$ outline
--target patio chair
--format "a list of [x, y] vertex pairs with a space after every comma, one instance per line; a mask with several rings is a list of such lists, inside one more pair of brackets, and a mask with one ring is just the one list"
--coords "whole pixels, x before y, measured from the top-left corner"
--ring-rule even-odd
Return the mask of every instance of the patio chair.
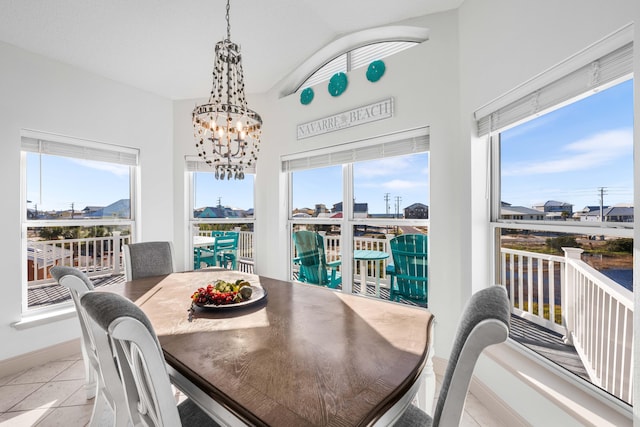
[[230, 231], [221, 236], [217, 236], [214, 244], [213, 255], [215, 263], [219, 266], [226, 268], [230, 262], [232, 270], [237, 270], [237, 257], [239, 233], [237, 232]]
[[426, 305], [427, 303], [428, 281], [428, 257], [427, 250], [428, 236], [421, 234], [404, 234], [394, 238], [390, 241], [393, 263], [388, 265], [385, 272], [390, 276], [390, 300], [399, 301], [400, 297]]
[[84, 295], [81, 299], [81, 303], [90, 318], [94, 327], [102, 331], [102, 335], [108, 337], [111, 347], [104, 348], [105, 358], [109, 364], [118, 369], [121, 375], [116, 377], [126, 397], [129, 418], [132, 426], [218, 426], [218, 424], [197, 406], [193, 401], [188, 399], [178, 405], [173, 394], [161, 347], [150, 321], [141, 309], [128, 299], [118, 294], [107, 292], [92, 292]]
[[105, 351], [109, 351], [109, 344], [105, 337], [96, 336], [89, 318], [80, 301], [82, 296], [88, 293], [93, 293], [94, 287], [86, 274], [74, 267], [60, 266], [53, 266], [50, 271], [53, 278], [62, 286], [68, 288], [76, 309], [81, 329], [81, 348], [85, 365], [87, 396], [87, 400], [95, 397], [94, 404], [89, 426], [99, 425], [107, 407], [114, 415], [114, 425], [119, 426], [127, 425], [129, 419], [124, 392], [118, 380], [119, 374], [116, 368], [112, 363], [104, 364], [102, 359]]
[[411, 404], [398, 420], [394, 426], [459, 426], [461, 419], [470, 382], [477, 360], [484, 349], [488, 346], [506, 341], [510, 327], [510, 303], [504, 286], [492, 286], [475, 293], [468, 302], [463, 312], [443, 380], [433, 418], [415, 406]]
[[320, 234], [310, 231], [302, 230], [293, 233], [293, 239], [298, 256], [294, 258], [293, 262], [299, 266], [299, 271], [298, 280], [302, 282], [324, 286], [331, 288], [337, 288], [341, 283], [341, 277], [340, 273], [337, 269], [341, 263], [341, 259], [327, 264], [323, 238]]
[[127, 281], [148, 277], [170, 274], [175, 271], [174, 251], [172, 243], [167, 241], [158, 241], [154, 242], [144, 242], [124, 245], [125, 269], [125, 277]]

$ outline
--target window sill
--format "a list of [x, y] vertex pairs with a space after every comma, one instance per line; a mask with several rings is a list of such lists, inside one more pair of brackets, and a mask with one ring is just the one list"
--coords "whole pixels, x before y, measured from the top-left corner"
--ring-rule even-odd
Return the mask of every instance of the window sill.
[[[558, 408], [582, 425], [597, 425], [632, 426], [633, 408], [617, 399], [593, 385], [575, 377], [570, 373], [559, 367], [552, 362], [512, 341], [508, 340], [506, 344], [488, 348], [485, 352], [486, 356]], [[489, 386], [492, 382], [484, 380]], [[545, 415], [541, 414], [541, 421]], [[504, 399], [506, 404], [511, 403]], [[504, 390], [507, 394], [510, 390]]]
[[12, 327], [18, 330], [23, 330], [71, 318], [76, 317], [76, 311], [74, 305], [67, 305], [67, 306], [45, 311], [34, 313], [29, 313], [23, 314], [22, 319], [19, 321], [11, 324]]

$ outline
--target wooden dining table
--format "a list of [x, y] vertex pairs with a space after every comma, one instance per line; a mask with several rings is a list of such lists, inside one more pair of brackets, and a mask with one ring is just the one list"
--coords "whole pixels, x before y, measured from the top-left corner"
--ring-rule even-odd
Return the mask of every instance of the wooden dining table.
[[[432, 350], [433, 315], [425, 309], [387, 302], [311, 285], [288, 282], [224, 269], [213, 268], [134, 280], [113, 289], [134, 301], [148, 316], [159, 338], [172, 382], [187, 395], [224, 425], [295, 426], [345, 426], [390, 425], [411, 401], [420, 387], [430, 406], [435, 382], [431, 361]], [[247, 280], [254, 289], [255, 301], [234, 307], [191, 308], [191, 295], [199, 288], [220, 280], [234, 282], [239, 279]]]

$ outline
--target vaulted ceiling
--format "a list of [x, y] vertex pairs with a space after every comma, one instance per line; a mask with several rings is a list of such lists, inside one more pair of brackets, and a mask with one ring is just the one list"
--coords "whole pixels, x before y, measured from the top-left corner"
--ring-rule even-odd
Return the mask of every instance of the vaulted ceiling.
[[[214, 44], [226, 36], [225, 0], [0, 0], [0, 40], [27, 50], [172, 99], [205, 98], [210, 91]], [[433, 13], [457, 8], [463, 0], [236, 0], [232, 0], [230, 10], [231, 40], [241, 45], [247, 93], [266, 92], [321, 47], [346, 34]]]

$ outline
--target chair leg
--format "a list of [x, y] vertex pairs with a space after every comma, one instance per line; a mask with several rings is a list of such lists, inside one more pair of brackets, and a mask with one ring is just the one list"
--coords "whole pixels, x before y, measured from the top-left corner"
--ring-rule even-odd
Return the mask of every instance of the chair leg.
[[83, 361], [85, 370], [85, 388], [87, 395], [87, 400], [94, 398], [96, 396], [97, 378], [97, 374], [94, 368], [89, 360], [86, 349], [84, 340], [81, 340], [81, 352], [83, 357]]

